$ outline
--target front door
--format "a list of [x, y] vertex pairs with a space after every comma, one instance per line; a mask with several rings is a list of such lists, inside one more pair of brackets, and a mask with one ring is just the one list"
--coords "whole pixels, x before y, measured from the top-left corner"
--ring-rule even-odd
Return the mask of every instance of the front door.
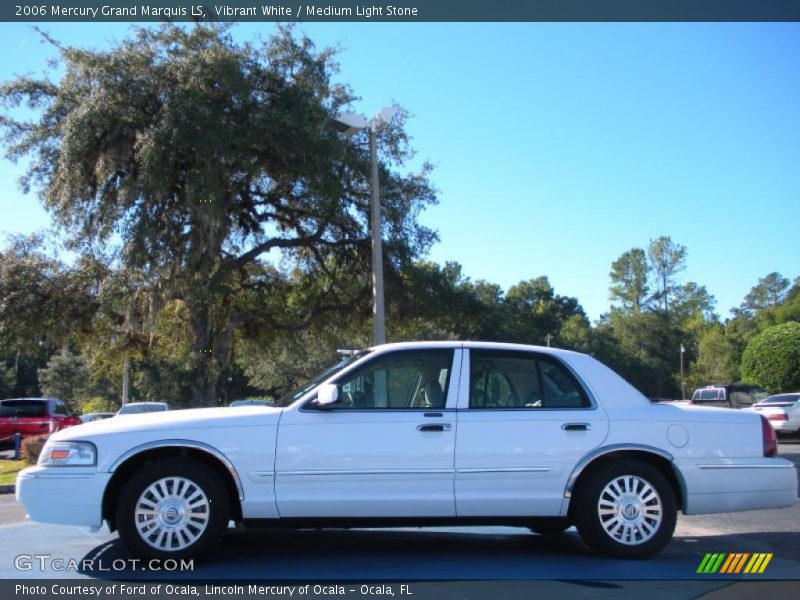
[[358, 517], [455, 516], [453, 483], [456, 426], [455, 413], [461, 358], [461, 349], [444, 348], [420, 350], [390, 350], [374, 356], [337, 379], [338, 398], [330, 410], [317, 410], [311, 402], [286, 411], [279, 424], [275, 473], [276, 496], [280, 517]]

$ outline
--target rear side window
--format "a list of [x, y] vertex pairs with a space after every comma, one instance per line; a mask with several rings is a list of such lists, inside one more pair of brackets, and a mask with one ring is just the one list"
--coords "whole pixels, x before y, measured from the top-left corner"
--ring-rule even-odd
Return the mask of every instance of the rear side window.
[[6, 400], [0, 403], [0, 417], [12, 417], [16, 416], [23, 417], [42, 417], [46, 416], [46, 402], [42, 400], [30, 400], [21, 399], [17, 400]]
[[470, 395], [470, 408], [479, 409], [564, 409], [587, 408], [591, 406], [588, 396], [572, 374], [556, 360], [550, 357], [531, 353], [494, 351], [471, 350]]

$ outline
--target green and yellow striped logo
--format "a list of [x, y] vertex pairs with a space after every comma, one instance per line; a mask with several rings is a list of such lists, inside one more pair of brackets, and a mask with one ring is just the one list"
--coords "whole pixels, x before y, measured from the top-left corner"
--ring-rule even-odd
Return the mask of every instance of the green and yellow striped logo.
[[773, 553], [706, 553], [696, 572], [699, 574], [738, 574], [742, 573], [749, 574], [762, 574], [773, 557]]

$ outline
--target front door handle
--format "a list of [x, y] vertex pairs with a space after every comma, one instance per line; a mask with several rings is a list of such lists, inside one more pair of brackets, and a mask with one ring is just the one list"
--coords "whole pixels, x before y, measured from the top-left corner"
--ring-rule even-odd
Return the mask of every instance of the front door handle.
[[444, 423], [440, 424], [421, 424], [417, 426], [417, 430], [423, 432], [437, 432], [448, 431], [451, 429], [451, 425], [448, 423]]
[[591, 429], [591, 425], [588, 423], [566, 423], [561, 426], [562, 430], [569, 431], [587, 431]]

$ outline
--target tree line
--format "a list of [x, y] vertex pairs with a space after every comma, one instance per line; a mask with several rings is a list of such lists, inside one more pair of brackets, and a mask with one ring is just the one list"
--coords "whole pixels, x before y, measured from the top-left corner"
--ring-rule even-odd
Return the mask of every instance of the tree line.
[[[51, 215], [56, 234], [11, 237], [0, 252], [0, 396], [53, 394], [86, 411], [118, 405], [125, 380], [132, 400], [168, 400], [180, 406], [211, 406], [244, 396], [279, 395], [330, 363], [337, 348], [369, 346], [370, 316], [369, 151], [366, 133], [344, 138], [334, 126], [336, 114], [347, 110], [357, 96], [349, 87], [335, 83], [336, 53], [285, 27], [263, 42], [235, 42], [228, 26], [200, 25], [187, 29], [167, 25], [139, 30], [104, 51], [69, 47], [47, 37], [62, 67], [40, 78], [25, 75], [0, 85], [1, 127], [7, 159], [27, 161], [21, 190], [34, 192]], [[739, 379], [743, 353], [750, 340], [768, 326], [798, 320], [798, 285], [773, 272], [757, 283], [732, 318], [723, 323], [714, 313], [714, 299], [702, 285], [683, 281], [687, 249], [665, 236], [626, 252], [610, 266], [610, 311], [591, 325], [577, 299], [557, 294], [545, 275], [522, 281], [506, 290], [491, 282], [470, 279], [455, 262], [438, 265], [424, 260], [438, 234], [419, 223], [419, 212], [438, 201], [427, 162], [413, 172], [406, 167], [414, 152], [404, 127], [408, 114], [398, 105], [392, 125], [379, 134], [388, 339], [478, 339], [554, 345], [593, 353], [651, 396], [678, 396], [679, 347], [684, 343], [688, 384]], [[51, 248], [55, 244], [75, 257], [66, 263]]]
[[[750, 379], [776, 392], [800, 387], [791, 348], [760, 373], [742, 357], [766, 332], [768, 350], [779, 345], [775, 330], [785, 325], [800, 328], [800, 279], [793, 282], [773, 272], [760, 279], [725, 322], [714, 311], [714, 299], [702, 285], [679, 280], [687, 250], [666, 236], [625, 253], [610, 266], [610, 310], [592, 325], [576, 298], [557, 294], [546, 275], [522, 281], [506, 290], [491, 282], [467, 278], [458, 263], [438, 264], [422, 260], [411, 261], [387, 278], [387, 328], [389, 340], [466, 339], [549, 345], [590, 353], [616, 370], [650, 397], [681, 398], [680, 349], [685, 349], [685, 385], [688, 392], [700, 385]], [[198, 356], [188, 308], [182, 300], [170, 300], [151, 318], [151, 298], [121, 287], [120, 273], [85, 257], [68, 264], [48, 255], [42, 236], [14, 237], [0, 253], [0, 397], [46, 394], [64, 398], [78, 410], [110, 410], [119, 405], [127, 362], [132, 400], [168, 400], [180, 406], [208, 405], [194, 394], [192, 376], [202, 358]], [[274, 285], [270, 294], [258, 295], [242, 288], [224, 301], [248, 306], [252, 316], [236, 329], [227, 349], [211, 404], [223, 404], [240, 397], [281, 396], [333, 362], [338, 348], [358, 348], [370, 346], [371, 304], [367, 293], [348, 305], [319, 311], [315, 287], [328, 288], [334, 284], [323, 275], [262, 265], [263, 274]], [[669, 276], [664, 278], [664, 255], [673, 257]], [[368, 291], [367, 275], [352, 284]]]

